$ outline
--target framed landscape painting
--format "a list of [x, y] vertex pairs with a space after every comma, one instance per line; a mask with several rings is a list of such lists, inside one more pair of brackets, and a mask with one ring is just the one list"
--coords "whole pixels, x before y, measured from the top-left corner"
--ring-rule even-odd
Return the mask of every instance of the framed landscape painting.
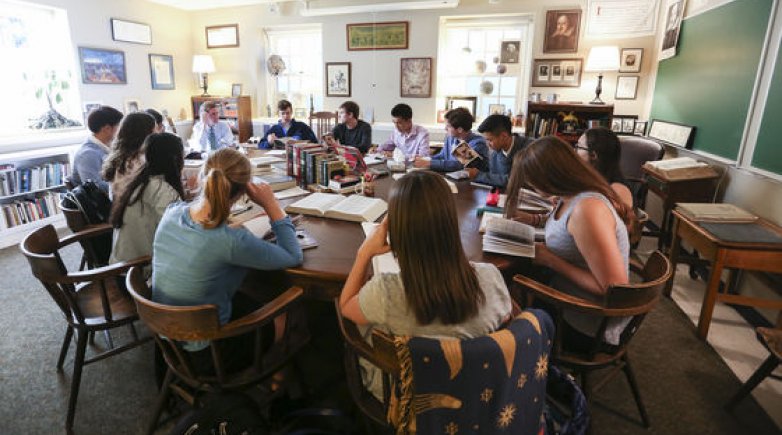
[[127, 84], [125, 60], [124, 52], [120, 51], [85, 47], [79, 47], [80, 64], [83, 84]]
[[397, 22], [364, 23], [352, 24], [347, 24], [347, 48], [349, 51], [358, 50], [402, 49], [407, 49], [409, 42], [408, 34], [409, 24], [406, 20]]

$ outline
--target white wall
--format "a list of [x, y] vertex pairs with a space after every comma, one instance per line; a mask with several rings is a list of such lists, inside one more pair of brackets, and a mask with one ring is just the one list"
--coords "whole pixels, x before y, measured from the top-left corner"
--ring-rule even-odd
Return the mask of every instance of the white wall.
[[[98, 101], [124, 111], [124, 102], [128, 99], [138, 99], [142, 108], [167, 109], [172, 117], [177, 118], [181, 109], [188, 107], [189, 98], [195, 91], [194, 81], [191, 73], [192, 43], [190, 16], [187, 12], [145, 1], [131, 0], [36, 0], [32, 2], [67, 9], [74, 51], [75, 78], [83, 101]], [[78, 46], [84, 46], [125, 51], [127, 85], [112, 85], [82, 84], [79, 69]], [[152, 45], [142, 45], [112, 40], [110, 18], [116, 18], [139, 22], [150, 25], [152, 30]], [[160, 54], [173, 55], [176, 88], [172, 90], [153, 90], [151, 86], [148, 54]]]

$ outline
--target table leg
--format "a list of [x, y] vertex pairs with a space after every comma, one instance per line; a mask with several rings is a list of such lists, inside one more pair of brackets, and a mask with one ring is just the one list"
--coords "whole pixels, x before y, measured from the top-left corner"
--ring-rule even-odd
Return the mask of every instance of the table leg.
[[704, 297], [698, 324], [698, 334], [699, 338], [706, 340], [716, 301], [721, 279], [725, 257], [725, 250], [719, 250], [716, 256]]
[[675, 219], [673, 224], [671, 246], [670, 245], [669, 257], [672, 267], [672, 273], [670, 278], [667, 282], [663, 291], [665, 296], [670, 297], [672, 292], [672, 288], [676, 271], [681, 242], [678, 234], [679, 220]]
[[661, 252], [665, 252], [664, 248], [668, 241], [667, 240], [671, 233], [670, 230], [671, 223], [670, 222], [672, 218], [671, 209], [667, 207], [664, 207], [662, 219], [660, 227], [660, 233], [658, 239], [658, 248]]

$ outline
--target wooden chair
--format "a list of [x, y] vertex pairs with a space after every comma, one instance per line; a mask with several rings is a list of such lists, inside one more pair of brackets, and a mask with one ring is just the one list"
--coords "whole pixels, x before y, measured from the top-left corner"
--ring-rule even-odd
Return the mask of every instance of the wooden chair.
[[[68, 325], [57, 363], [57, 370], [61, 371], [75, 330], [77, 342], [66, 423], [68, 433], [72, 430], [76, 405], [83, 366], [123, 352], [149, 341], [151, 337], [139, 338], [132, 323], [138, 319], [133, 302], [122, 286], [121, 275], [133, 266], [141, 266], [149, 263], [149, 257], [78, 272], [68, 273], [59, 253], [60, 249], [73, 243], [100, 236], [112, 231], [111, 227], [105, 226], [90, 229], [59, 239], [53, 225], [47, 225], [32, 232], [21, 242], [21, 250], [29, 262], [33, 275], [41, 282], [62, 312]], [[130, 326], [133, 339], [121, 347], [114, 348], [111, 342], [109, 350], [85, 359], [88, 337], [95, 332], [105, 331], [122, 326]]]
[[634, 247], [640, 240], [641, 236], [648, 236], [659, 237], [659, 231], [643, 231], [650, 223], [648, 215], [645, 211], [648, 189], [644, 175], [641, 168], [647, 161], [656, 161], [662, 159], [665, 150], [663, 146], [652, 140], [636, 136], [619, 136], [621, 150], [620, 167], [632, 194], [637, 217], [631, 236], [630, 242]]
[[320, 111], [322, 112], [314, 112], [310, 114], [309, 119], [310, 128], [312, 129], [319, 141], [326, 133], [331, 133], [337, 122], [338, 116], [337, 112]]
[[782, 328], [771, 329], [773, 328], [758, 327], [756, 331], [761, 342], [770, 352], [769, 356], [755, 372], [742, 386], [726, 405], [726, 409], [731, 410], [757, 386], [761, 382], [773, 372], [779, 365], [782, 358]]
[[[641, 269], [638, 264], [631, 262], [631, 269], [640, 276], [641, 282], [609, 287], [601, 304], [564, 293], [524, 276], [516, 275], [514, 280], [520, 288], [526, 304], [531, 304], [534, 299], [540, 299], [557, 308], [556, 322], [557, 338], [554, 343], [553, 360], [556, 364], [571, 368], [580, 379], [583, 390], [589, 400], [594, 392], [602, 386], [620, 370], [624, 371], [632, 392], [644, 425], [649, 428], [649, 419], [640, 395], [627, 352], [629, 342], [637, 331], [646, 315], [657, 304], [666, 281], [671, 277], [672, 269], [670, 262], [661, 252], [655, 251]], [[560, 312], [564, 309], [573, 310], [603, 318], [595, 338], [591, 344], [591, 351], [585, 354], [571, 351], [562, 347], [562, 317]], [[621, 336], [620, 342], [615, 351], [609, 352], [604, 351], [602, 338], [609, 320], [618, 317], [632, 317]], [[587, 380], [587, 372], [613, 365], [613, 370], [600, 382], [591, 387]]]
[[[83, 239], [78, 242], [82, 245], [83, 253], [79, 270], [84, 270], [85, 266], [89, 269], [104, 266], [108, 263], [108, 253], [105, 252], [106, 247], [111, 247], [112, 236], [112, 232], [93, 238]], [[69, 228], [74, 234], [86, 230], [94, 228], [111, 228], [110, 224], [89, 224], [84, 214], [81, 210], [74, 208], [69, 208], [61, 201], [59, 205], [64, 215]]]
[[[403, 365], [398, 356], [395, 343], [396, 337], [391, 334], [373, 328], [371, 344], [365, 340], [355, 324], [341, 315], [338, 301], [335, 301], [339, 324], [345, 343], [344, 361], [348, 388], [354, 401], [363, 414], [376, 424], [386, 429], [390, 429], [392, 425], [389, 421], [389, 409], [393, 407], [395, 401], [392, 397], [392, 392], [400, 381], [403, 369]], [[382, 400], [378, 400], [364, 385], [362, 379], [359, 358], [363, 358], [380, 369], [382, 373]], [[517, 317], [522, 312], [514, 301], [511, 321]], [[510, 321], [499, 329], [507, 328]], [[415, 392], [413, 392], [413, 401], [415, 401]], [[522, 364], [517, 359], [516, 364]], [[400, 429], [396, 428], [398, 434]]]
[[[200, 393], [212, 391], [239, 390], [263, 381], [281, 369], [300, 348], [306, 344], [306, 340], [293, 341], [290, 334], [291, 320], [285, 322], [284, 340], [274, 343], [264, 354], [261, 328], [292, 308], [304, 293], [301, 288], [293, 287], [259, 309], [239, 319], [220, 326], [217, 307], [213, 305], [171, 306], [150, 301], [151, 291], [147, 285], [141, 268], [132, 268], [127, 277], [127, 287], [136, 304], [140, 318], [151, 330], [168, 367], [164, 382], [147, 433], [152, 434], [155, 430], [159, 418], [172, 391], [192, 406], [198, 406]], [[247, 333], [255, 333], [254, 359], [252, 365], [238, 372], [230, 373], [226, 370], [220, 341]], [[199, 373], [195, 368], [191, 353], [181, 348], [178, 341], [208, 341], [215, 374]]]

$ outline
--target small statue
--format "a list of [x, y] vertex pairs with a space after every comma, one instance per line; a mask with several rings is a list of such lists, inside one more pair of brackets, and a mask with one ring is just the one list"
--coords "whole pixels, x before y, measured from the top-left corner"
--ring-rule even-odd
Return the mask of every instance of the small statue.
[[271, 118], [272, 117], [271, 106], [268, 104], [267, 103], [266, 109], [267, 113], [267, 117]]
[[565, 133], [575, 133], [578, 126], [579, 121], [577, 116], [572, 111], [569, 113], [559, 112], [558, 115], [562, 117], [562, 131]]

